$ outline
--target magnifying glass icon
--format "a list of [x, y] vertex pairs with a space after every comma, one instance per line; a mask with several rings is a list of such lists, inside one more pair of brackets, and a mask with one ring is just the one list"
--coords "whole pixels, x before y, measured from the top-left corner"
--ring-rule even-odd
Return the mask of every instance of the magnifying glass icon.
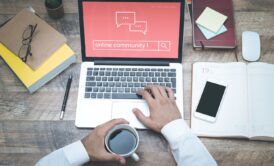
[[162, 42], [161, 44], [160, 42], [160, 46], [163, 50], [164, 49], [168, 50], [169, 49], [167, 45], [167, 43]]

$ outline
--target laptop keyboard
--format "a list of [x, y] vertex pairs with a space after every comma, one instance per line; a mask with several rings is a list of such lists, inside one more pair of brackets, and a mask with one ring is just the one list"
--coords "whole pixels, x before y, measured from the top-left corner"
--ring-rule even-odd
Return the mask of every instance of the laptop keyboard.
[[85, 92], [84, 96], [85, 98], [112, 99], [138, 99], [143, 98], [135, 93], [139, 90], [143, 88], [147, 85], [159, 85], [169, 87], [176, 93], [176, 69], [168, 68], [170, 69], [152, 68], [104, 68], [97, 67], [93, 68], [87, 68], [87, 72]]

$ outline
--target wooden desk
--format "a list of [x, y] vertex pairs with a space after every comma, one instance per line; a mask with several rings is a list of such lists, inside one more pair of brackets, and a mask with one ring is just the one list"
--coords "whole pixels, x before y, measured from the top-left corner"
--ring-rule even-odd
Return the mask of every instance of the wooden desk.
[[[11, 17], [25, 7], [32, 5], [41, 16], [50, 24], [67, 37], [68, 43], [76, 53], [78, 59], [77, 63], [55, 78], [32, 95], [28, 94], [22, 84], [14, 75], [4, 62], [0, 59], [0, 165], [32, 165], [43, 156], [55, 150], [84, 137], [91, 130], [85, 129], [77, 129], [74, 124], [81, 57], [77, 0], [65, 0], [65, 9], [66, 13], [63, 19], [57, 20], [50, 19], [46, 13], [44, 6], [43, 1], [29, 0], [20, 0], [16, 1], [0, 0], [0, 23]], [[274, 0], [234, 0], [235, 15], [238, 43], [238, 57], [239, 61], [243, 61], [241, 54], [241, 33], [246, 30], [258, 31], [261, 36], [262, 50], [260, 61], [265, 62], [274, 63]], [[203, 138], [202, 141], [216, 160], [219, 165], [274, 165], [274, 143], [231, 139], [215, 139]], [[235, 61], [234, 52], [229, 50], [217, 50], [195, 51], [192, 49], [191, 38], [191, 26], [188, 12], [186, 9], [185, 28], [185, 40], [183, 53], [184, 91], [184, 116], [186, 121], [190, 123], [191, 87], [191, 66], [194, 62], [203, 61], [226, 62], [231, 62]], [[167, 143], [163, 137], [150, 131], [140, 131], [141, 142], [138, 151], [142, 161], [135, 163], [128, 159], [128, 165], [155, 165], [159, 166], [176, 165], [168, 147]], [[68, 76], [73, 73], [73, 80], [64, 121], [58, 120], [60, 110]], [[107, 163], [97, 163], [90, 164], [93, 165], [104, 165]], [[118, 165], [115, 163], [109, 163], [109, 165]]]

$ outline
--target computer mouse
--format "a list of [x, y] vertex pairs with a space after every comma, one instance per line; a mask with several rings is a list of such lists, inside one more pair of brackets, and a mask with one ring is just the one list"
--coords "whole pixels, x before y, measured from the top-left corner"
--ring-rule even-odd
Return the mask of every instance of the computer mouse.
[[257, 61], [260, 57], [260, 38], [258, 32], [246, 31], [242, 33], [242, 55], [245, 60], [250, 61]]

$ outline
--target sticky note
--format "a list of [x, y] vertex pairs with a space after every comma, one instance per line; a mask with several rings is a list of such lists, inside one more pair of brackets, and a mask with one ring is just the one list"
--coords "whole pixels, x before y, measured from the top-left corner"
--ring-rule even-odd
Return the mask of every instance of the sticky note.
[[197, 25], [198, 27], [206, 38], [206, 39], [210, 39], [214, 37], [227, 31], [227, 29], [224, 25], [222, 26], [221, 27], [217, 33], [212, 33], [214, 32], [210, 31], [207, 29], [199, 25]]
[[217, 33], [220, 29], [221, 27], [224, 23], [227, 18], [228, 17], [208, 7], [207, 6], [201, 14], [196, 21], [197, 24], [215, 33]]

